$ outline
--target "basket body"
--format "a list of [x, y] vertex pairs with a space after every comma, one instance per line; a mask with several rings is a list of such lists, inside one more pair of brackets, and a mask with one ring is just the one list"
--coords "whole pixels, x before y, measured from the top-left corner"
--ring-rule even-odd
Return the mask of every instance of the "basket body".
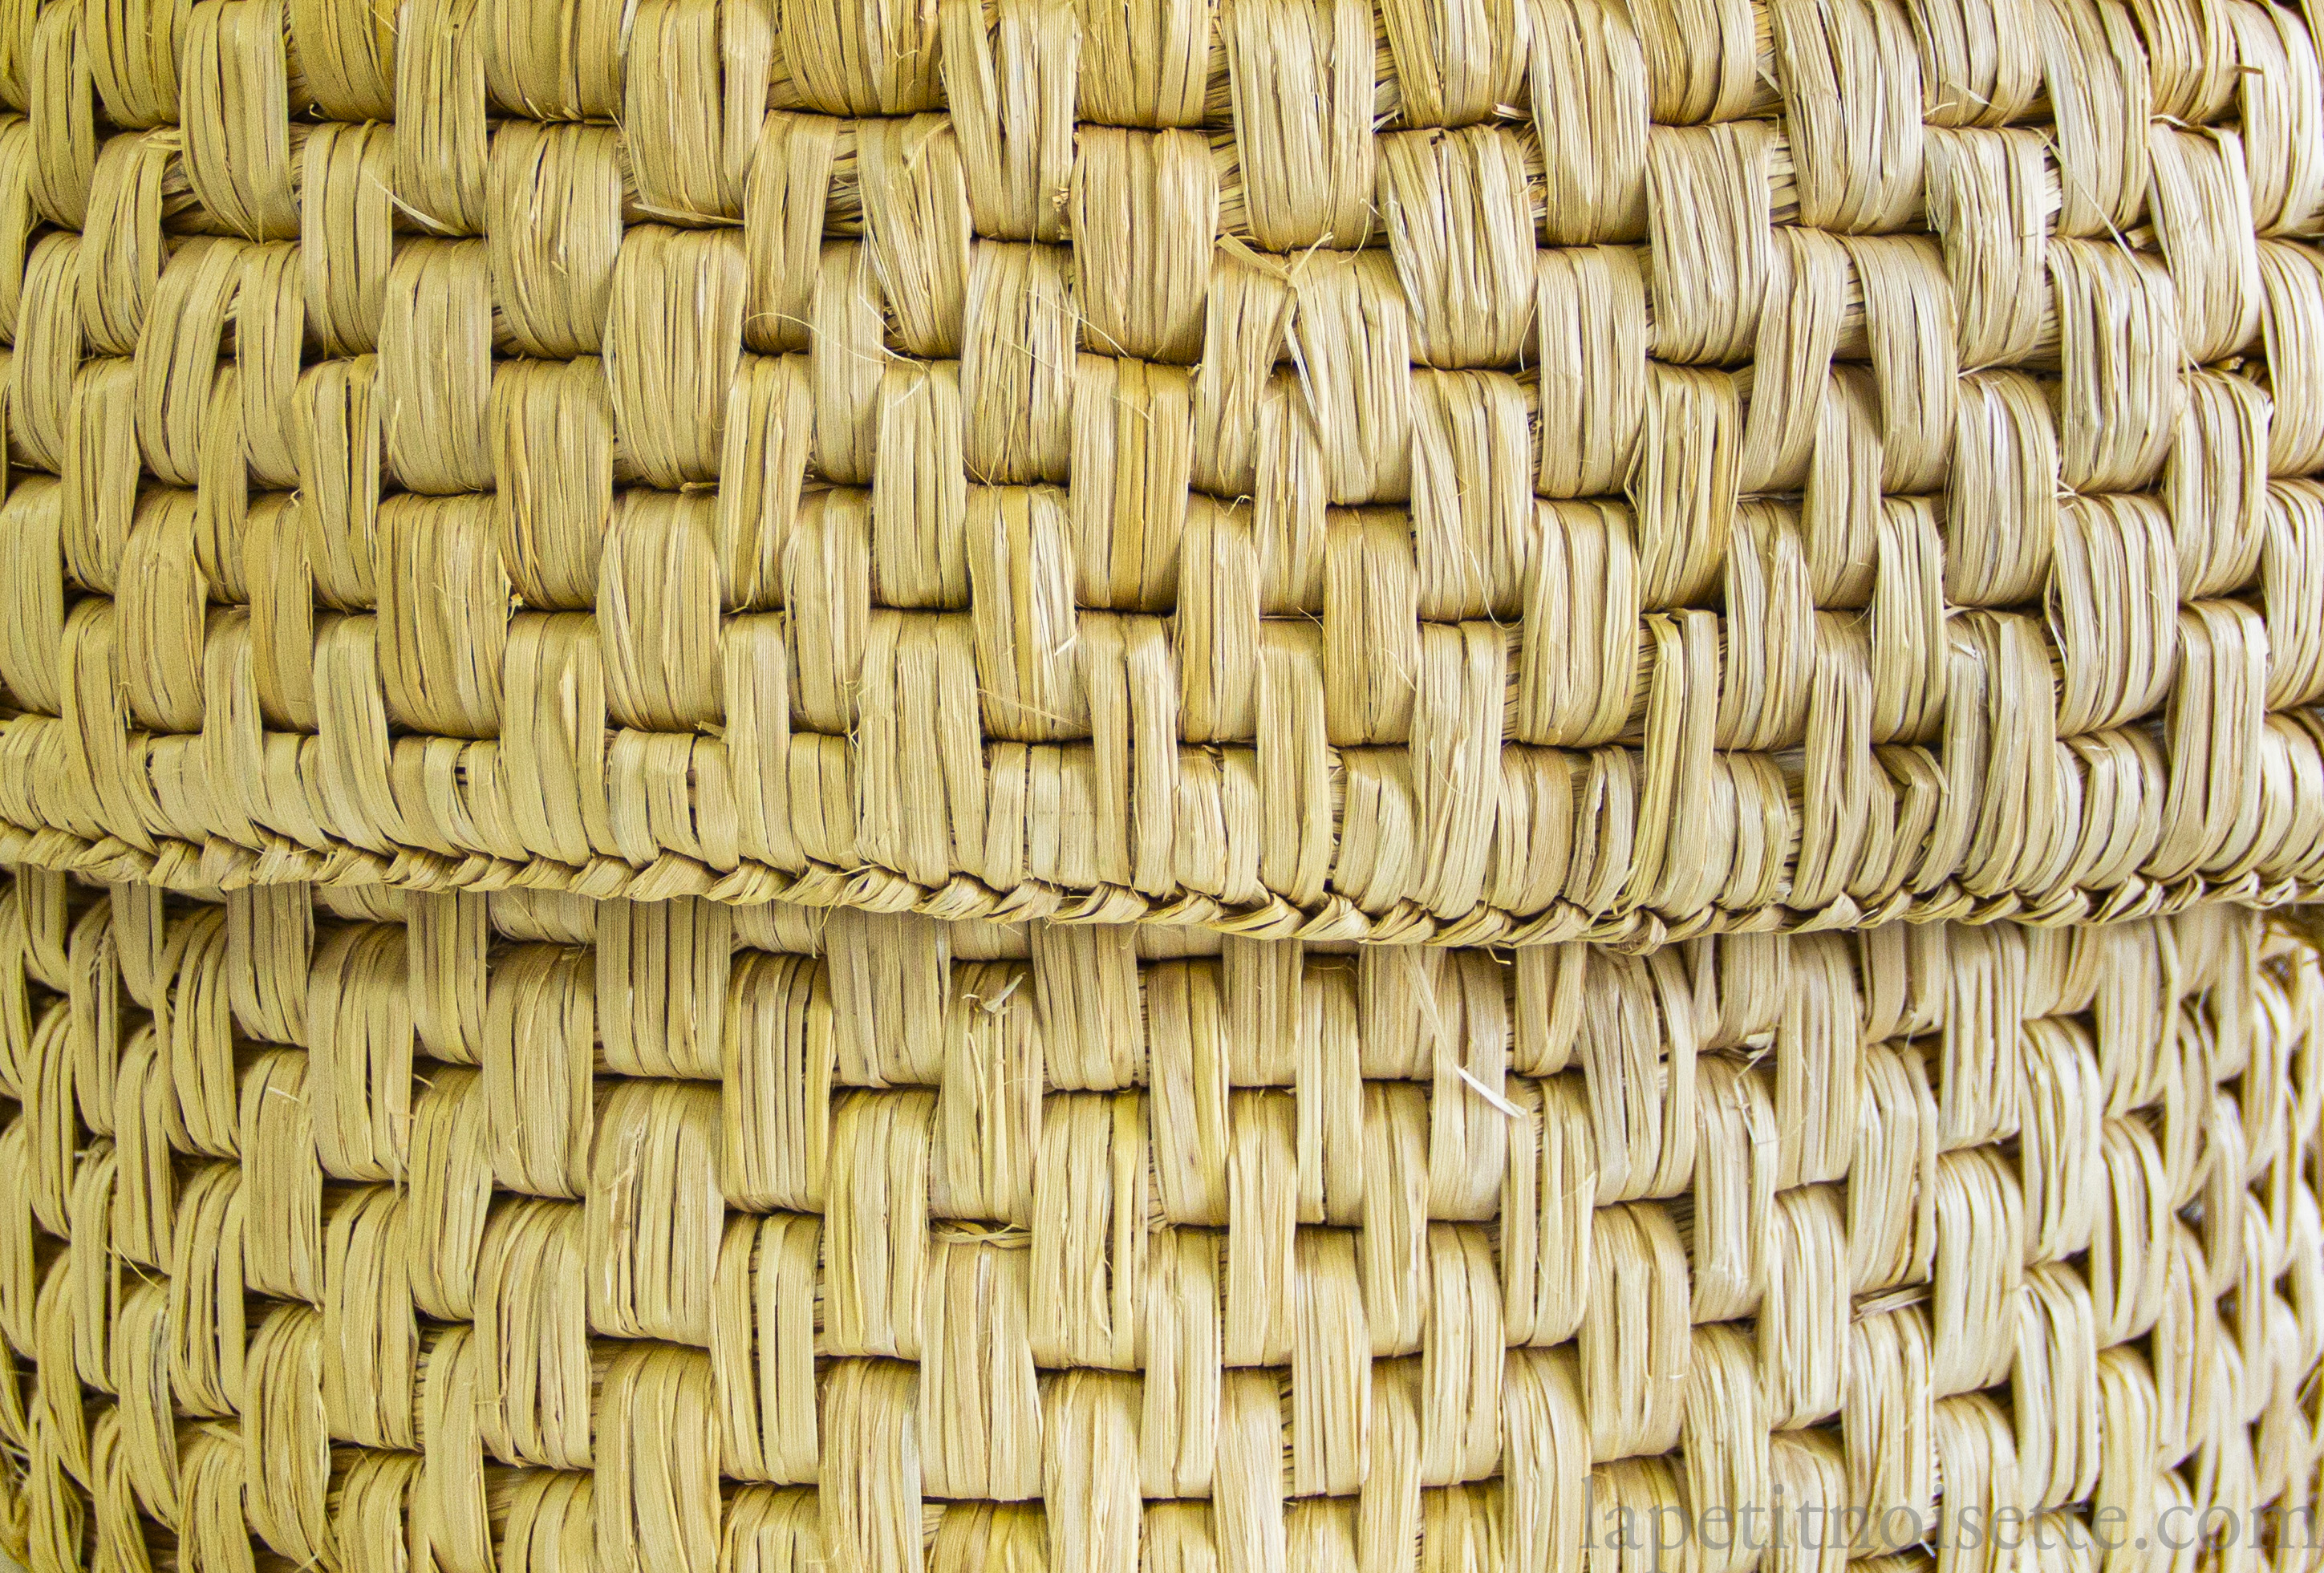
[[2306, 1568], [2324, 1256], [2314, 1191], [2324, 962], [2310, 938], [2231, 906], [2102, 926], [1892, 924], [1855, 934], [1706, 937], [1638, 955], [1580, 943], [1507, 952], [1247, 939], [1171, 925], [998, 924], [796, 907], [278, 885], [209, 897], [125, 884], [96, 892], [28, 868], [0, 899], [11, 1118], [0, 1137], [0, 1525], [35, 1569], [275, 1556], [340, 1568], [1578, 1568], [1635, 1554], [1695, 1569], [1791, 1566], [1809, 1535], [1830, 1555], [1990, 1566], [2015, 1536], [2078, 1562], [2234, 1520], [2227, 1554]]
[[2324, 959], [2300, 908], [2324, 877], [2324, 21], [2259, 0], [0, 0], [0, 1548], [40, 1573], [1805, 1573], [1941, 1571], [2312, 1573], [2324, 1324]]

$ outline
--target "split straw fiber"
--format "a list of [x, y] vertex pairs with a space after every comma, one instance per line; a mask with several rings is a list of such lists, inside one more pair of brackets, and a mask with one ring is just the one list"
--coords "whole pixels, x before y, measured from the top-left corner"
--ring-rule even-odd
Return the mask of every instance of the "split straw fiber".
[[[2324, 11], [2235, 0], [0, 0], [0, 1548], [42, 1573], [2324, 1573], [2310, 1508], [2324, 1461], [2324, 959], [2308, 900], [2324, 877]], [[1753, 1544], [1747, 1515], [1806, 1509], [1860, 1524]], [[2159, 1539], [2217, 1509], [2237, 1529], [2199, 1551]]]

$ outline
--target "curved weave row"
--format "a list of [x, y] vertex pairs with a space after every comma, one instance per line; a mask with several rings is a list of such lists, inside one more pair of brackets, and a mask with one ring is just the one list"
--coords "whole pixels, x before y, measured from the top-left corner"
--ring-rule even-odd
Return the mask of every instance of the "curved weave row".
[[1285, 935], [1480, 942], [2020, 914], [2038, 922], [2170, 910], [2213, 891], [2273, 900], [2324, 879], [2324, 80], [2310, 23], [2267, 0], [10, 0], [1, 15], [0, 207], [8, 493], [0, 510], [0, 811], [12, 858], [188, 886], [310, 879], [911, 906], [943, 917], [1162, 916]]
[[0, 1541], [47, 1573], [2304, 1573], [2316, 1567], [2324, 1237], [2316, 1194], [2324, 1087], [2324, 961], [2312, 940], [2225, 904], [2170, 919], [2071, 928], [1893, 924], [1855, 935], [1709, 936], [1642, 958], [1579, 943], [1491, 952], [1246, 939], [1171, 926], [964, 924], [785, 906], [272, 888], [208, 899], [23, 873], [0, 895]]

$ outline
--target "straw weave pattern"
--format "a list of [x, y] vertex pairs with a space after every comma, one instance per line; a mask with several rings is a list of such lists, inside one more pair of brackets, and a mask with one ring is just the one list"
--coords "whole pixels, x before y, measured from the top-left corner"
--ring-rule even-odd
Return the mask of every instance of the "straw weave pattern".
[[173, 886], [313, 880], [851, 905], [951, 918], [1161, 917], [1282, 937], [1512, 943], [2018, 915], [2032, 922], [2170, 912], [2210, 893], [2280, 900], [2324, 874], [2324, 78], [2310, 20], [2260, 0], [12, 0], [1, 12], [0, 239], [8, 492], [0, 510], [0, 812], [12, 857]]
[[[2324, 1238], [2316, 1194], [2324, 1080], [2324, 961], [2312, 940], [2229, 904], [2107, 926], [1892, 924], [1855, 934], [1709, 936], [1638, 956], [1580, 943], [1493, 951], [1246, 939], [1182, 926], [964, 923], [803, 907], [277, 886], [208, 897], [23, 871], [0, 901], [0, 1541], [41, 1573], [321, 1568], [335, 1573], [2042, 1573], [2306, 1572], [2318, 1465]], [[1955, 1532], [2014, 1513], [2024, 1559], [1988, 1540], [1928, 1556], [1822, 1529], [1745, 1542], [1738, 1516], [1805, 1507]], [[2177, 1558], [2128, 1529], [2273, 1506], [2291, 1532]], [[1620, 1549], [1606, 1515], [1665, 1513], [1728, 1528], [1672, 1550]]]
[[[2324, 956], [2304, 900], [2324, 875], [2324, 11], [2246, 0], [0, 0], [0, 1549], [42, 1573], [2316, 1573], [2324, 1425]], [[1748, 1541], [1743, 1513], [1852, 1512], [1864, 1534]], [[2170, 1509], [2244, 1527], [2199, 1550], [2150, 1539]]]

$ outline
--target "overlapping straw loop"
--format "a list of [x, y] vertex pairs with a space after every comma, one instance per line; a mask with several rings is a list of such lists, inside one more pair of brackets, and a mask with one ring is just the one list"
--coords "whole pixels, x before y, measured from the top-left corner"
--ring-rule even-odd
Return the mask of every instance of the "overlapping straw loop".
[[2314, 1568], [2324, 1228], [2316, 1197], [2324, 1081], [2324, 961], [2312, 934], [2228, 904], [2109, 925], [1891, 924], [1850, 934], [1703, 936], [1641, 956], [1578, 941], [1503, 951], [1255, 939], [1168, 924], [988, 924], [795, 906], [285, 885], [225, 893], [90, 886], [27, 868], [0, 889], [0, 1545], [38, 1573], [318, 1567], [334, 1573], [1005, 1573], [1179, 1569], [1372, 1573], [1843, 1573], [2043, 1569]]
[[1711, 932], [2165, 915], [2212, 896], [2270, 904], [2324, 887], [2324, 79], [2312, 16], [2259, 0], [8, 0], [0, 22], [0, 299], [9, 475], [0, 511], [0, 851], [49, 869], [196, 889], [292, 881], [835, 905], [958, 918], [1196, 922], [1276, 938], [1652, 944]]

